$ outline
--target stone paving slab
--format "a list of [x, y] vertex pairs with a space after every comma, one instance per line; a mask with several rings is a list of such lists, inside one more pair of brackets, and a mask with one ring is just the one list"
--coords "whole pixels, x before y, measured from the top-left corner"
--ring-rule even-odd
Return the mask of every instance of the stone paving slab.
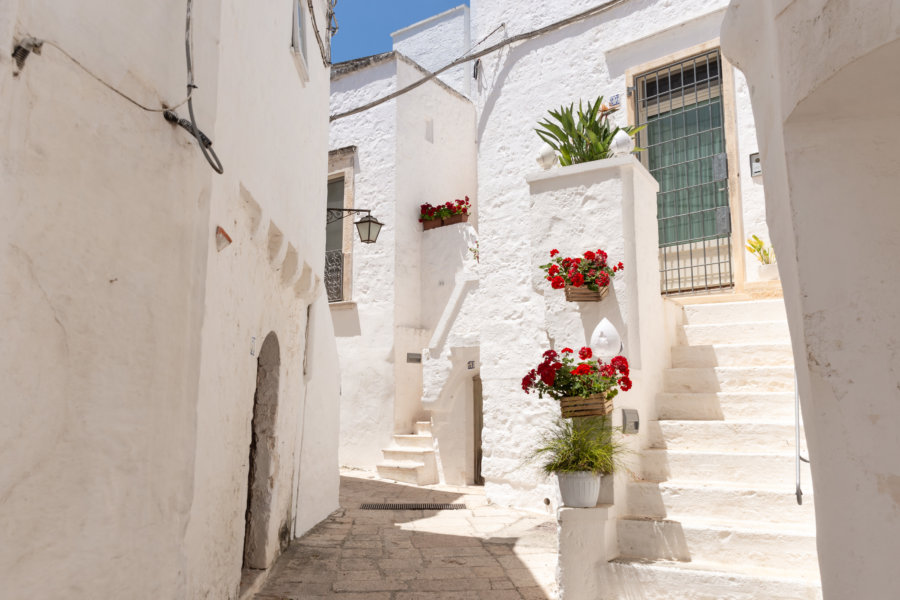
[[[555, 600], [557, 596], [555, 577], [557, 554], [556, 522], [552, 515], [540, 515], [491, 506], [485, 500], [482, 487], [417, 486], [390, 482], [363, 471], [344, 471], [341, 478], [340, 509], [297, 541], [279, 558], [255, 600]], [[465, 503], [466, 510], [430, 511], [384, 511], [360, 510], [361, 503]]]

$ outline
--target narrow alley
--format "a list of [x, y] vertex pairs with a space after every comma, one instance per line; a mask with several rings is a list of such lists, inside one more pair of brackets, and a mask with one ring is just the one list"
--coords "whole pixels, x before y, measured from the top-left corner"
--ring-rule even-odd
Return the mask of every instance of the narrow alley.
[[[292, 545], [272, 568], [272, 573], [254, 599], [259, 600], [339, 599], [350, 600], [548, 600], [555, 598], [556, 528], [554, 517], [489, 506], [484, 497], [483, 488], [438, 486], [420, 487], [383, 481], [361, 471], [342, 471], [339, 510]], [[465, 504], [465, 510], [371, 510], [359, 508], [364, 503], [386, 504], [405, 503]]]

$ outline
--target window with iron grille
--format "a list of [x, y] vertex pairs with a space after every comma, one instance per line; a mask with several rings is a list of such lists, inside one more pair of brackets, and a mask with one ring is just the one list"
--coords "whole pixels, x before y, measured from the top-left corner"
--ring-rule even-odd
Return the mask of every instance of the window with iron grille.
[[647, 150], [637, 155], [660, 184], [657, 200], [661, 291], [667, 293], [699, 291], [733, 286], [731, 229], [722, 88], [722, 63], [720, 52], [716, 49], [638, 75], [634, 81], [635, 123], [647, 127], [638, 134], [637, 145]]
[[[344, 300], [344, 224], [342, 219], [326, 224], [326, 251], [324, 275], [326, 290], [329, 302], [339, 302]], [[343, 177], [328, 182], [328, 188], [327, 209], [344, 209], [345, 182]]]

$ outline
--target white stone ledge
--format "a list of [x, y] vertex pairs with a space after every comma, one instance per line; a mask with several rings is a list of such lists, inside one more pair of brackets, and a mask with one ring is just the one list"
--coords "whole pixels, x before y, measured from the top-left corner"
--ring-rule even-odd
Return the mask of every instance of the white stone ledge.
[[537, 171], [527, 174], [525, 178], [530, 185], [540, 182], [579, 176], [585, 174], [613, 169], [623, 169], [628, 168], [633, 169], [635, 173], [644, 177], [658, 187], [657, 182], [635, 155], [620, 156], [562, 167], [552, 168], [545, 171]]

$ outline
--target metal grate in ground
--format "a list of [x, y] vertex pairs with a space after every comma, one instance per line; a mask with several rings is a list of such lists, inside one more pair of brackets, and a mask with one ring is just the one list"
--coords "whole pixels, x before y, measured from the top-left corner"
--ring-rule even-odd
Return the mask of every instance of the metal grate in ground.
[[360, 505], [360, 509], [365, 510], [463, 510], [467, 508], [464, 504], [428, 503], [388, 503], [384, 504], [374, 503], [365, 503]]

